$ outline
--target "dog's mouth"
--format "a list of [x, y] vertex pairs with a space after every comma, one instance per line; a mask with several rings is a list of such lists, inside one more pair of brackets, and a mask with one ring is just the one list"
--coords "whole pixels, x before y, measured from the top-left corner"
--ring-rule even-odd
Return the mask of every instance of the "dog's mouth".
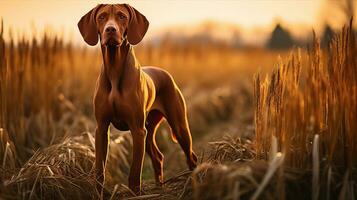
[[107, 35], [103, 37], [103, 39], [102, 44], [108, 47], [112, 47], [119, 46], [121, 43], [120, 39], [115, 35]]
[[104, 43], [104, 45], [109, 46], [109, 47], [112, 46], [116, 46], [120, 45], [120, 43], [116, 38], [112, 37], [108, 38]]

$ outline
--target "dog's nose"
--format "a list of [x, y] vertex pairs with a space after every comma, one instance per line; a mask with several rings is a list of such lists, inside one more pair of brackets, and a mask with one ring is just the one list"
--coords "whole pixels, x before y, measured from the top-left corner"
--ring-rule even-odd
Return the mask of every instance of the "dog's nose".
[[113, 26], [108, 26], [107, 28], [106, 26], [105, 32], [108, 33], [115, 33], [117, 31], [115, 27]]

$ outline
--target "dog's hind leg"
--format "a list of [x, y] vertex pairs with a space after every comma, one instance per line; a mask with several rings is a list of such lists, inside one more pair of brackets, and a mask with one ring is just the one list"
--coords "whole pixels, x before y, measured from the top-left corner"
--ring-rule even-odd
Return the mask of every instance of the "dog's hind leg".
[[156, 110], [151, 110], [153, 111], [150, 111], [147, 117], [146, 124], [147, 133], [146, 144], [146, 151], [150, 157], [152, 161], [152, 165], [153, 165], [156, 184], [159, 185], [163, 184], [163, 161], [164, 157], [162, 153], [160, 151], [156, 143], [155, 138], [156, 129], [157, 129], [163, 117], [162, 113]]
[[172, 133], [174, 137], [180, 145], [184, 152], [186, 156], [188, 166], [191, 171], [197, 166], [197, 157], [192, 148], [192, 139], [188, 123], [187, 116], [186, 107], [184, 99], [180, 91], [175, 88], [175, 93], [170, 95], [170, 98], [167, 98], [165, 105], [165, 110], [166, 118], [171, 128]]

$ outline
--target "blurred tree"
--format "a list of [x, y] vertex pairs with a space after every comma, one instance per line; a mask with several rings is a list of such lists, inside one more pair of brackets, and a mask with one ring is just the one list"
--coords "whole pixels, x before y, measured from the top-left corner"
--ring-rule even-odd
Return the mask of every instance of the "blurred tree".
[[339, 27], [339, 26], [348, 24], [350, 19], [354, 16], [355, 12], [355, 6], [356, 0], [324, 0], [321, 9], [322, 14], [321, 16], [321, 20], [329, 21], [326, 23], [321, 36], [321, 46], [323, 47], [327, 47], [335, 34], [332, 28], [333, 27]]
[[231, 41], [233, 42], [231, 42], [233, 47], [238, 48], [243, 46], [242, 38], [241, 35], [240, 31], [239, 31], [235, 29], [232, 32]]
[[269, 40], [268, 39], [267, 47], [271, 49], [287, 49], [292, 47], [294, 42], [288, 30], [286, 30], [278, 23], [271, 34], [271, 36]]
[[330, 25], [326, 24], [324, 30], [321, 41], [321, 46], [325, 48], [326, 46], [327, 48], [332, 39], [335, 33], [334, 32]]

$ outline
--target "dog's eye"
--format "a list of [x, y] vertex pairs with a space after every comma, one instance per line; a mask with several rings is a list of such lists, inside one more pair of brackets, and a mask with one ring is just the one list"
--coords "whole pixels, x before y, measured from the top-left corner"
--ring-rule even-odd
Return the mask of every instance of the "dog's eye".
[[101, 15], [97, 18], [100, 20], [104, 20], [104, 15]]
[[123, 20], [126, 19], [126, 16], [120, 13], [117, 14], [117, 15], [119, 19]]

